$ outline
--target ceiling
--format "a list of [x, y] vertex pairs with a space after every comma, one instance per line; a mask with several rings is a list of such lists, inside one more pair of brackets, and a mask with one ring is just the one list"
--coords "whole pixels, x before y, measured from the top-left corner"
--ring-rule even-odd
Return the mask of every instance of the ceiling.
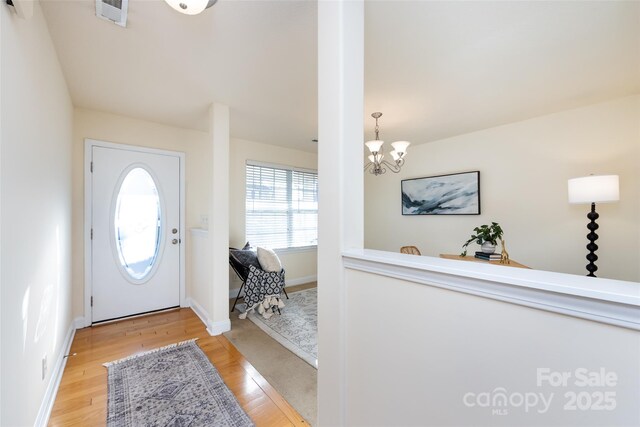
[[[367, 137], [372, 137], [371, 112], [382, 111], [381, 138], [422, 143], [640, 92], [640, 2], [466, 2], [372, 1], [366, 3], [365, 126]], [[208, 130], [207, 109], [212, 100], [231, 106], [231, 136], [315, 152], [317, 146], [309, 140], [317, 136], [317, 3], [311, 0], [283, 1], [220, 0], [215, 6], [196, 16], [180, 15], [160, 0], [130, 0], [127, 29], [96, 18], [94, 0], [42, 0], [44, 13], [66, 77], [74, 105], [193, 129]]]
[[208, 107], [214, 101], [229, 105], [231, 110], [231, 136], [310, 150], [318, 148], [310, 141], [317, 135], [317, 48], [317, 7], [314, 1], [266, 1], [222, 0], [199, 15], [189, 16], [176, 12], [162, 0], [130, 0], [126, 29], [95, 16], [95, 0], [42, 0], [43, 9], [69, 88], [74, 105], [192, 129], [208, 130]]
[[381, 1], [367, 4], [366, 13], [365, 103], [368, 132], [375, 122], [368, 115], [374, 111], [383, 111], [381, 139], [397, 140], [402, 139], [419, 144], [640, 92], [640, 2], [537, 1], [465, 2], [403, 2]]

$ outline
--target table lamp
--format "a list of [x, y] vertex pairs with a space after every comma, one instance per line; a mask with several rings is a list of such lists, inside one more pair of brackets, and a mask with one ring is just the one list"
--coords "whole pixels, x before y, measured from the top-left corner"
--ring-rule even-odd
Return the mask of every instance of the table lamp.
[[589, 251], [586, 258], [589, 262], [586, 266], [589, 277], [596, 277], [594, 273], [598, 269], [594, 262], [599, 258], [595, 253], [598, 247], [595, 242], [599, 237], [595, 232], [599, 227], [596, 221], [600, 216], [595, 210], [595, 203], [605, 203], [614, 202], [619, 200], [619, 177], [616, 175], [592, 175], [584, 177], [568, 179], [568, 193], [569, 203], [574, 204], [591, 204], [591, 211], [587, 214], [587, 218], [591, 221], [586, 225], [590, 232], [586, 235], [589, 242], [586, 247]]

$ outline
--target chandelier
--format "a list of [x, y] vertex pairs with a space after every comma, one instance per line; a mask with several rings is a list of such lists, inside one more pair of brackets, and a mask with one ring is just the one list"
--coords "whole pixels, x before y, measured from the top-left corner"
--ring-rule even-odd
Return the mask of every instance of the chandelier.
[[393, 149], [390, 154], [394, 162], [384, 160], [383, 141], [379, 139], [379, 130], [378, 119], [382, 116], [382, 112], [375, 112], [370, 115], [375, 119], [375, 140], [367, 141], [365, 144], [371, 153], [368, 157], [369, 161], [364, 168], [365, 171], [369, 170], [370, 174], [379, 175], [384, 174], [388, 169], [395, 173], [399, 172], [404, 164], [407, 148], [411, 143], [407, 141], [398, 141], [391, 143]]
[[214, 5], [218, 0], [165, 0], [165, 2], [175, 10], [181, 13], [189, 15], [195, 15], [200, 13], [206, 9]]

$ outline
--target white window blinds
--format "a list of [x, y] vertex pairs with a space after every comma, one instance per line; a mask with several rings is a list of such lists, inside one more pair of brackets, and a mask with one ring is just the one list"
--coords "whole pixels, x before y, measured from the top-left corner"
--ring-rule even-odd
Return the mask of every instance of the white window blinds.
[[317, 245], [317, 225], [318, 191], [317, 172], [281, 166], [274, 166], [248, 162], [246, 166], [246, 232], [247, 240], [254, 246], [259, 246], [271, 248], [291, 248]]

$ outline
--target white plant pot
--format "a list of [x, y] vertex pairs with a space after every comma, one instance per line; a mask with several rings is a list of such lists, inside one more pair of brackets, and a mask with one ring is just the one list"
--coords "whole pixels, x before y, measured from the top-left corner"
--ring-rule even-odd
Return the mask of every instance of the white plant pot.
[[481, 250], [482, 252], [487, 254], [491, 254], [495, 253], [496, 247], [496, 245], [489, 242], [484, 242], [481, 246]]

